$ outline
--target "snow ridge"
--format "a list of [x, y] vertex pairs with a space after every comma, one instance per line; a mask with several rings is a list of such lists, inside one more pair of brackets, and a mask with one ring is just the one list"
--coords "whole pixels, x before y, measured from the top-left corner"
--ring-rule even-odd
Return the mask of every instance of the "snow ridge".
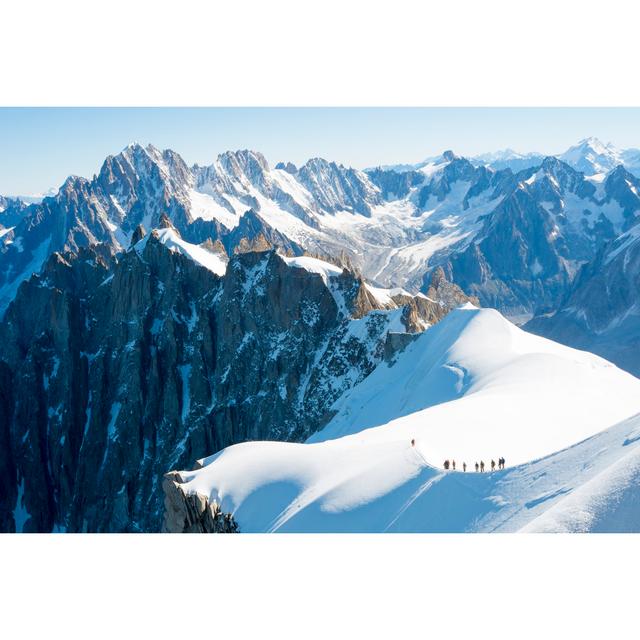
[[[640, 418], [620, 423], [640, 411], [640, 381], [599, 358], [523, 332], [492, 310], [479, 310], [470, 304], [451, 313], [407, 347], [394, 364], [383, 363], [336, 404], [337, 416], [305, 444], [254, 442], [235, 445], [201, 461], [202, 469], [180, 472], [185, 493], [200, 493], [232, 514], [243, 531], [480, 531], [521, 529], [579, 486], [587, 483], [640, 443]], [[467, 462], [470, 468], [479, 458], [486, 462], [504, 455], [510, 468], [493, 474], [447, 473], [438, 470], [445, 457]], [[630, 487], [629, 474], [621, 476], [617, 472], [597, 491], [610, 497], [610, 487]], [[568, 528], [606, 522], [605, 517], [595, 516], [581, 525], [572, 517]], [[584, 492], [593, 501], [596, 490], [585, 488]], [[606, 444], [607, 456], [600, 455]]]

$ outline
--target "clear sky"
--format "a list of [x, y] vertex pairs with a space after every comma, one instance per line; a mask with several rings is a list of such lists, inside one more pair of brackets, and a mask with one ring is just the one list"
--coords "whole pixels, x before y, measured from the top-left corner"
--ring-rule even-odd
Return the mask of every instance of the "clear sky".
[[521, 152], [560, 153], [583, 137], [594, 136], [623, 148], [640, 146], [640, 109], [592, 108], [154, 108], [0, 108], [0, 194], [8, 195], [41, 193], [52, 187], [57, 187], [71, 174], [90, 177], [97, 172], [106, 156], [117, 153], [130, 142], [151, 143], [160, 148], [171, 148], [181, 154], [187, 163], [209, 164], [221, 151], [245, 148], [261, 151], [272, 165], [281, 160], [301, 164], [311, 157], [319, 156], [360, 168], [381, 164], [414, 163], [450, 148], [460, 155], [472, 155], [509, 147]]

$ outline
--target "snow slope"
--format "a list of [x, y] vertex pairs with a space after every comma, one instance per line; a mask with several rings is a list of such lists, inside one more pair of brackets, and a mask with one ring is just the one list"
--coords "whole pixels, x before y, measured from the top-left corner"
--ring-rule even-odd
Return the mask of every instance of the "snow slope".
[[430, 463], [439, 466], [446, 457], [474, 462], [476, 458], [490, 459], [505, 456], [512, 465], [552, 453], [598, 432], [640, 410], [640, 381], [597, 356], [569, 348], [523, 331], [491, 309], [478, 309], [468, 305], [452, 312], [442, 321], [416, 339], [391, 366], [385, 362], [337, 405], [337, 414], [327, 426], [309, 440], [316, 442], [352, 434], [368, 428], [386, 424], [407, 438], [420, 437], [422, 453]]
[[[535, 530], [580, 530], [616, 528], [616, 504], [623, 501], [628, 512], [625, 521], [640, 529], [632, 483], [640, 471], [640, 417], [614, 425], [640, 412], [640, 381], [594, 355], [576, 351], [523, 332], [492, 310], [479, 310], [469, 306], [458, 309], [414, 341], [392, 365], [383, 364], [338, 403], [338, 413], [325, 429], [304, 444], [257, 442], [235, 445], [203, 461], [200, 470], [181, 472], [186, 492], [196, 492], [220, 503], [223, 511], [233, 513], [242, 531], [481, 531], [530, 529]], [[439, 468], [444, 457], [473, 462], [503, 456], [512, 467], [492, 474], [446, 473]]]
[[[323, 450], [313, 451], [314, 446], [261, 442], [236, 445], [203, 462], [207, 465], [200, 471], [180, 473], [187, 482], [186, 489], [220, 500], [224, 511], [232, 511], [244, 532], [640, 532], [640, 415], [636, 416], [567, 449], [542, 459], [494, 473], [445, 472], [428, 465], [417, 450], [407, 442], [396, 441], [385, 447], [369, 447], [363, 442], [355, 443], [350, 454], [332, 440]], [[328, 464], [332, 474], [322, 472], [322, 464]], [[338, 473], [340, 463], [345, 465], [343, 474]]]
[[[220, 276], [224, 275], [226, 270], [226, 262], [217, 254], [207, 250], [200, 246], [186, 242], [180, 236], [174, 229], [170, 228], [154, 229], [152, 232], [169, 250], [178, 252], [211, 271]], [[139, 254], [141, 253], [151, 233], [137, 243], [135, 247]]]
[[312, 273], [315, 273], [321, 276], [326, 285], [331, 277], [336, 277], [342, 275], [343, 269], [323, 260], [307, 256], [289, 257], [282, 255], [280, 257], [290, 266], [304, 269]]

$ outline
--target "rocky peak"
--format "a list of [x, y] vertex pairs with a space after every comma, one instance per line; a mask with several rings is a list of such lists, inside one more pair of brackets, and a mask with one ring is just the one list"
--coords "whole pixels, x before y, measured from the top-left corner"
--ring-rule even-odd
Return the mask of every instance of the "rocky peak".
[[132, 247], [144, 238], [147, 234], [146, 230], [142, 224], [139, 224], [135, 229], [133, 233], [131, 238], [130, 247]]
[[607, 201], [616, 200], [622, 209], [626, 218], [624, 230], [632, 226], [640, 213], [640, 179], [635, 176], [625, 169], [622, 165], [618, 165], [613, 171], [611, 171], [605, 180], [604, 186], [605, 196]]
[[541, 163], [541, 170], [550, 176], [553, 176], [558, 182], [562, 188], [574, 190], [577, 185], [584, 181], [584, 174], [574, 169], [570, 166], [557, 158], [552, 156], [546, 156]]
[[628, 191], [640, 193], [640, 179], [631, 173], [622, 165], [617, 165], [607, 176], [604, 183], [605, 187], [605, 192], [608, 197], [613, 197], [621, 192]]
[[160, 150], [150, 144], [146, 148], [136, 142], [126, 147], [119, 155], [107, 157], [96, 180], [109, 198], [113, 197], [127, 212], [136, 202], [151, 197], [161, 197], [166, 202], [172, 197], [185, 198], [185, 190], [194, 182], [191, 171], [179, 154], [171, 150]]
[[253, 209], [248, 209], [240, 218], [238, 225], [233, 229], [223, 234], [221, 239], [229, 255], [237, 251], [243, 251], [254, 250], [263, 251], [277, 246], [285, 254], [300, 255], [305, 252], [302, 247], [270, 225]]
[[267, 161], [261, 153], [244, 149], [246, 150], [230, 151], [221, 154], [218, 158], [219, 163], [229, 175], [236, 179], [240, 179], [244, 176], [248, 179], [251, 184], [262, 184], [265, 178], [265, 174], [269, 172], [269, 166]]
[[436, 290], [442, 286], [446, 283], [447, 279], [443, 268], [440, 266], [435, 268], [432, 274], [430, 283], [429, 288]]
[[58, 193], [53, 197], [56, 202], [67, 202], [72, 201], [76, 203], [82, 198], [88, 199], [88, 192], [91, 185], [90, 181], [82, 177], [73, 175], [68, 177], [58, 191]]
[[447, 311], [451, 310], [462, 304], [470, 302], [476, 306], [481, 306], [477, 297], [465, 294], [459, 286], [453, 283], [448, 280], [443, 267], [440, 266], [435, 268], [431, 275], [431, 279], [426, 296], [439, 303], [446, 308]]
[[385, 200], [393, 200], [406, 197], [410, 192], [412, 188], [420, 185], [424, 180], [424, 174], [418, 171], [411, 170], [402, 172], [386, 169], [377, 168], [371, 169], [366, 172], [369, 178], [381, 191], [382, 195]]
[[564, 209], [564, 197], [566, 193], [572, 193], [582, 199], [591, 200], [595, 203], [596, 188], [593, 184], [585, 179], [584, 174], [574, 169], [564, 162], [553, 156], [546, 156], [538, 167], [526, 169], [516, 175], [516, 181], [521, 188], [526, 188], [538, 201], [552, 203], [554, 212], [559, 213]]
[[209, 238], [199, 245], [211, 253], [217, 253], [227, 258], [228, 256], [225, 248], [219, 238], [214, 241], [210, 238]]
[[458, 182], [468, 182], [475, 192], [479, 192], [480, 183], [477, 181], [487, 174], [488, 169], [484, 168], [480, 169], [476, 167], [467, 159], [456, 156], [451, 152], [445, 152], [447, 155], [447, 164], [428, 178], [418, 195], [418, 204], [420, 208], [424, 207], [431, 196], [435, 196], [439, 202], [443, 202], [450, 193], [454, 184]]
[[332, 213], [342, 210], [349, 211], [367, 216], [371, 216], [371, 207], [382, 203], [382, 195], [377, 187], [370, 181], [365, 173], [351, 168], [346, 168], [333, 162], [329, 162], [321, 158], [313, 158], [300, 168], [297, 176], [300, 181], [313, 196], [321, 210]]
[[279, 170], [283, 170], [292, 175], [294, 175], [298, 172], [296, 165], [290, 162], [278, 162], [275, 167], [275, 168]]
[[164, 499], [164, 507], [163, 532], [172, 533], [239, 533], [239, 528], [232, 515], [222, 513], [219, 506], [216, 502], [210, 503], [208, 497], [197, 494], [188, 494], [182, 490], [183, 479], [178, 471], [172, 471], [164, 475], [163, 483]]
[[258, 234], [252, 237], [241, 237], [234, 249], [234, 253], [262, 252], [272, 250], [273, 246], [265, 236], [263, 232], [259, 232]]
[[159, 220], [158, 224], [158, 228], [166, 228], [176, 230], [176, 229], [172, 222], [166, 213], [162, 213]]

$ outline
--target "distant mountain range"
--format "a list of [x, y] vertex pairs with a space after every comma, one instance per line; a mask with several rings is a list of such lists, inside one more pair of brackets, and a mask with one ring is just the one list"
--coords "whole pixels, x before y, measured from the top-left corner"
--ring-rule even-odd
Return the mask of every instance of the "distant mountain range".
[[[635, 175], [640, 176], [640, 150], [632, 148], [623, 150], [616, 147], [611, 143], [605, 144], [593, 136], [584, 139], [555, 157], [588, 176], [607, 173], [620, 164]], [[538, 165], [546, 156], [538, 152], [519, 153], [510, 148], [498, 151], [485, 153], [468, 158], [473, 164], [487, 166], [495, 170], [510, 169], [515, 172]], [[418, 170], [434, 161], [437, 157], [430, 157], [420, 163], [412, 164], [387, 165], [380, 168], [403, 172], [413, 170]]]
[[[226, 152], [208, 167], [188, 167], [177, 153], [133, 144], [120, 154], [108, 158], [97, 176], [90, 180], [71, 176], [54, 196], [27, 207], [15, 200], [0, 213], [3, 237], [0, 258], [0, 309], [6, 308], [21, 281], [40, 269], [47, 256], [56, 251], [106, 242], [114, 252], [127, 247], [134, 229], [141, 223], [147, 231], [157, 226], [165, 214], [186, 240], [197, 243], [219, 240], [231, 253], [240, 240], [251, 241], [260, 238], [298, 254], [305, 251], [326, 256], [344, 255], [369, 279], [384, 286], [401, 286], [415, 292], [426, 289], [433, 268], [441, 265], [449, 276], [486, 304], [512, 315], [545, 312], [557, 306], [580, 264], [593, 258], [602, 244], [629, 230], [637, 211], [637, 177], [621, 164], [605, 173], [586, 175], [554, 157], [542, 158], [533, 166], [516, 172], [475, 163], [449, 152], [410, 171], [400, 172], [378, 169], [363, 172], [317, 158], [298, 168], [289, 163], [270, 168], [264, 156], [252, 151]], [[593, 162], [594, 141], [579, 145], [584, 162]]]

